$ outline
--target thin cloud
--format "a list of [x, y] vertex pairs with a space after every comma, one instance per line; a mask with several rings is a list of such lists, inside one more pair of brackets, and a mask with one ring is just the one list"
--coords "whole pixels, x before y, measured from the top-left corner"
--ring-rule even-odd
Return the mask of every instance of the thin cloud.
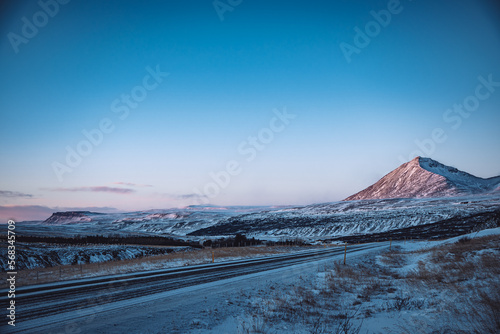
[[195, 193], [183, 194], [174, 194], [164, 193], [159, 195], [175, 201], [189, 201], [192, 203], [200, 204], [205, 203], [207, 203], [209, 200], [207, 196]]
[[193, 194], [189, 194], [173, 195], [178, 199], [194, 199], [207, 198], [207, 196], [203, 195], [195, 194], [197, 193], [191, 193]]
[[85, 187], [63, 188], [59, 188], [49, 189], [52, 191], [78, 192], [104, 192], [120, 194], [128, 194], [133, 193], [136, 191], [134, 189], [126, 188], [109, 187], [105, 186], [96, 186], [92, 187]]
[[142, 184], [138, 184], [127, 182], [115, 182], [112, 184], [123, 185], [133, 187], [153, 187], [152, 185]]
[[15, 198], [33, 198], [34, 196], [30, 194], [21, 193], [21, 192], [10, 191], [6, 191], [0, 190], [0, 197]]

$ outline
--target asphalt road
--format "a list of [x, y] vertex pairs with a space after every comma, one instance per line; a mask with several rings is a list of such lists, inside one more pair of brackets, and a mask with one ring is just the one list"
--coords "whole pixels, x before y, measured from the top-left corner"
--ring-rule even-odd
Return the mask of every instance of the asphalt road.
[[[82, 311], [89, 308], [156, 294], [163, 292], [206, 283], [295, 265], [311, 261], [323, 260], [336, 255], [343, 254], [345, 247], [332, 247], [334, 248], [317, 249], [296, 253], [210, 264], [111, 276], [22, 287], [16, 290], [16, 326], [4, 327], [6, 320], [2, 321], [2, 327], [13, 333], [35, 328], [37, 324], [37, 319], [44, 320], [51, 316], [73, 311]], [[382, 247], [381, 243], [376, 244], [356, 245], [348, 246], [348, 254], [371, 248]], [[1, 304], [6, 306], [8, 301], [6, 295], [0, 297]]]

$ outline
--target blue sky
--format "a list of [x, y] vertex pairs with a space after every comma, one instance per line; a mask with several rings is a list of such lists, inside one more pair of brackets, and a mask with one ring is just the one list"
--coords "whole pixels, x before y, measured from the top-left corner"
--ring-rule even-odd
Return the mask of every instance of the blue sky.
[[[2, 9], [0, 55], [0, 128], [0, 207], [10, 218], [31, 219], [34, 205], [46, 210], [84, 208], [125, 211], [173, 207], [206, 202], [222, 205], [260, 205], [305, 204], [340, 200], [367, 186], [418, 153], [482, 177], [500, 175], [500, 112], [500, 50], [500, 11], [495, 1], [286, 1], [219, 1], [217, 10], [211, 1], [61, 1], [5, 1]], [[73, 168], [67, 164], [67, 147], [77, 151], [79, 146], [88, 153]], [[102, 133], [90, 147], [83, 131], [91, 132], [98, 128]], [[356, 44], [356, 27], [369, 37], [369, 45]], [[384, 25], [376, 23], [372, 10], [382, 17], [389, 12], [391, 21]], [[342, 42], [358, 49], [347, 57], [341, 49]], [[467, 103], [472, 111], [453, 112], [453, 105]], [[483, 99], [474, 98], [478, 86], [487, 81], [491, 86], [478, 89]], [[443, 130], [439, 142], [431, 136], [435, 129]], [[99, 128], [101, 121], [108, 125], [104, 134]], [[233, 175], [227, 173], [227, 165], [233, 162]], [[39, 24], [35, 33], [26, 24]]]

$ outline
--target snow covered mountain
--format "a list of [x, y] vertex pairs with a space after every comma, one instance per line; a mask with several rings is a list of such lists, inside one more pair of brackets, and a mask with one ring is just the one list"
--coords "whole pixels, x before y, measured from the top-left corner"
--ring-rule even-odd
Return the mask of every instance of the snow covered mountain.
[[500, 176], [490, 178], [486, 179], [477, 177], [452, 167], [447, 166], [428, 158], [417, 157], [409, 162], [402, 165], [385, 176], [374, 184], [363, 190], [345, 199], [345, 201], [369, 199], [400, 198], [419, 198], [442, 197], [461, 196], [486, 193], [500, 190]]
[[104, 214], [87, 211], [69, 211], [65, 212], [56, 212], [52, 214], [49, 218], [44, 221], [45, 224], [53, 224], [57, 225], [70, 224], [76, 224], [86, 222], [91, 222], [95, 216], [103, 216]]
[[376, 199], [327, 203], [298, 207], [232, 207], [204, 208], [194, 207], [146, 212], [103, 214], [97, 214], [88, 212], [56, 213], [45, 222], [18, 224], [17, 228], [22, 235], [38, 236], [62, 236], [66, 237], [92, 235], [155, 235], [170, 236], [184, 240], [195, 241], [209, 237], [233, 236], [238, 233], [262, 239], [301, 238], [311, 240], [377, 234], [411, 228], [413, 235], [437, 225], [439, 231], [434, 231], [433, 235], [448, 235], [451, 230], [460, 233], [481, 226], [487, 228], [500, 226], [500, 192], [482, 195], [470, 195], [462, 197]]
[[232, 216], [254, 212], [278, 210], [278, 207], [234, 206], [212, 206], [191, 206], [180, 208], [122, 213], [100, 213], [85, 211], [54, 212], [46, 221], [30, 224], [25, 224], [21, 227], [26, 235], [39, 235], [43, 230], [50, 231], [50, 235], [60, 236], [89, 235], [100, 234], [104, 235], [117, 234], [157, 234], [179, 236], [184, 236], [193, 231], [211, 226]]
[[118, 234], [131, 235], [168, 235], [180, 238], [197, 240], [204, 237], [232, 236], [238, 233], [251, 237], [266, 239], [297, 237], [311, 239], [332, 238], [382, 233], [404, 229], [425, 228], [443, 221], [443, 236], [447, 233], [446, 229], [470, 229], [483, 224], [494, 227], [500, 226], [500, 177], [483, 179], [447, 166], [428, 158], [417, 157], [388, 174], [372, 186], [340, 202], [317, 204], [299, 207], [241, 207], [191, 206], [183, 208], [124, 213], [98, 213], [83, 211], [61, 212], [55, 213], [45, 221], [35, 224], [25, 224], [18, 227], [24, 235], [50, 235], [54, 236], [89, 235], [113, 235]]
[[394, 199], [377, 199], [353, 201], [346, 201], [311, 205], [302, 207], [290, 208], [273, 211], [251, 213], [230, 217], [216, 224], [190, 233], [193, 236], [220, 236], [233, 235], [239, 233], [244, 234], [248, 237], [255, 237], [264, 239], [297, 237], [314, 239], [323, 238], [330, 238], [368, 234], [383, 233], [411, 227], [426, 226], [450, 219], [457, 221], [453, 229], [459, 229], [474, 215], [483, 214], [487, 217], [478, 222], [474, 221], [466, 224], [471, 228], [477, 225], [486, 224], [490, 227], [500, 226], [500, 220], [497, 214], [500, 208], [500, 193], [484, 195], [471, 195], [464, 197], [429, 198], [413, 199], [404, 198]]

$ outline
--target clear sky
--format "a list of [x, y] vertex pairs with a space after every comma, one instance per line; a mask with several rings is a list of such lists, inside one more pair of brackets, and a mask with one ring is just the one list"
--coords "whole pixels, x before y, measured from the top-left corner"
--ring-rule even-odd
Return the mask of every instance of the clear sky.
[[0, 219], [45, 219], [54, 210], [89, 208], [96, 211], [160, 209], [208, 202], [218, 205], [297, 205], [340, 200], [368, 186], [415, 155], [423, 155], [481, 177], [500, 176], [500, 10], [495, 1], [414, 0], [390, 1], [266, 1], [262, 0], [180, 1], [119, 1], [43, 0], [39, 1], [3, 1], [1, 6], [0, 79]]

